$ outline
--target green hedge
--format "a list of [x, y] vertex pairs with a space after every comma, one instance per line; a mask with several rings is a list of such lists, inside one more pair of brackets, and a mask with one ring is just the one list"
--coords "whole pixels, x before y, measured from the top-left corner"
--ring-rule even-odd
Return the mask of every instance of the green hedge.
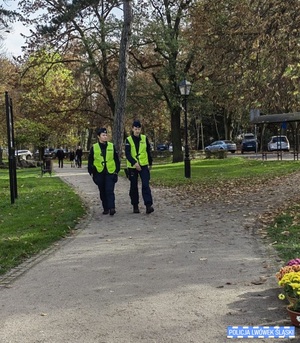
[[223, 159], [227, 158], [227, 151], [223, 150], [215, 151], [211, 151], [207, 150], [209, 151], [205, 151], [206, 158], [209, 159], [213, 158], [216, 159]]

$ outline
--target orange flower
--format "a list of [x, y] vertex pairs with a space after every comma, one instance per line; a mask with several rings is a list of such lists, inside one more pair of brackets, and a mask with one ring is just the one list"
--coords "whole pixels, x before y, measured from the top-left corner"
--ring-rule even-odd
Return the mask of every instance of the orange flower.
[[292, 272], [296, 272], [300, 271], [300, 265], [293, 265], [289, 266], [285, 266], [281, 268], [280, 268], [279, 272], [276, 273], [276, 278], [280, 281], [285, 274], [288, 273]]

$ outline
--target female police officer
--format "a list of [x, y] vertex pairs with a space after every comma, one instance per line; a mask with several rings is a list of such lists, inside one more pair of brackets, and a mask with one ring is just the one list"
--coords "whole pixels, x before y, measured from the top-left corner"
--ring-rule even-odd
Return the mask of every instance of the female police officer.
[[93, 180], [98, 187], [100, 194], [100, 198], [102, 202], [103, 210], [103, 214], [108, 214], [113, 215], [116, 213], [115, 206], [115, 199], [114, 190], [115, 184], [118, 179], [118, 175], [117, 175], [120, 170], [120, 163], [119, 158], [114, 146], [112, 142], [107, 142], [108, 139], [107, 134], [107, 130], [104, 128], [102, 128], [97, 131], [98, 142], [93, 145], [90, 151], [88, 159], [88, 170], [89, 174], [93, 176]]
[[130, 190], [129, 194], [131, 199], [131, 203], [133, 206], [133, 213], [140, 213], [138, 205], [139, 204], [138, 181], [139, 174], [142, 182], [142, 195], [146, 209], [146, 213], [149, 214], [154, 211], [151, 190], [149, 185], [150, 177], [150, 173], [149, 168], [151, 168], [152, 164], [151, 150], [149, 142], [146, 136], [141, 133], [141, 123], [138, 121], [134, 121], [132, 125], [132, 134], [126, 139], [125, 148], [125, 153], [127, 161], [128, 175], [130, 182]]

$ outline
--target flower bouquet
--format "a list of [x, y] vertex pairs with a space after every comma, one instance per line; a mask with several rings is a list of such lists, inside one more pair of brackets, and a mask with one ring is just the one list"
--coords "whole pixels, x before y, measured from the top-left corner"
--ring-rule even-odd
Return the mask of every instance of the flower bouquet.
[[280, 285], [279, 286], [283, 287], [283, 294], [280, 294], [278, 298], [283, 299], [286, 297], [288, 298], [290, 302], [289, 309], [290, 309], [295, 312], [300, 312], [300, 272], [298, 271], [292, 271], [284, 274], [278, 283]]
[[279, 282], [286, 273], [295, 272], [300, 272], [300, 264], [290, 264], [292, 265], [287, 265], [281, 268], [280, 268], [279, 272], [276, 273], [276, 278], [277, 278]]

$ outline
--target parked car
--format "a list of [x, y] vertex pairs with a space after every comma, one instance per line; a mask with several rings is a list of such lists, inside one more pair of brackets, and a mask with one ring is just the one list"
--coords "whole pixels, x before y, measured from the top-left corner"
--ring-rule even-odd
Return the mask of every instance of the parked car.
[[[57, 154], [57, 151], [61, 149], [57, 148], [53, 150], [52, 153], [51, 152], [53, 158], [55, 159]], [[69, 152], [65, 149], [63, 149], [65, 156], [65, 158], [69, 156]]]
[[[169, 152], [173, 153], [173, 147], [172, 143], [171, 143], [168, 148]], [[185, 149], [183, 145], [182, 148], [183, 153]]]
[[33, 157], [33, 153], [32, 155], [31, 151], [27, 150], [16, 150], [15, 152], [15, 156], [19, 156], [23, 159], [26, 159], [27, 160], [32, 158]]
[[247, 133], [243, 135], [243, 138], [241, 144], [241, 152], [242, 154], [246, 151], [250, 152], [251, 151], [257, 152], [258, 150], [258, 142], [254, 134], [252, 133]]
[[217, 151], [224, 150], [232, 152], [230, 153], [235, 153], [237, 149], [236, 144], [233, 142], [229, 140], [218, 140], [220, 141], [216, 141], [210, 144], [209, 146], [205, 147], [205, 151]]
[[[50, 157], [52, 157], [53, 153], [53, 150], [55, 149], [51, 148], [46, 148], [45, 147], [43, 156]], [[40, 157], [40, 153], [39, 150], [36, 150], [34, 154], [34, 158], [37, 159]]]
[[277, 150], [289, 151], [290, 149], [290, 144], [288, 140], [287, 136], [272, 136], [270, 141], [268, 144], [268, 151], [279, 151]]
[[167, 151], [168, 150], [168, 146], [165, 144], [158, 144], [157, 147], [157, 151]]
[[243, 139], [241, 140], [255, 140], [256, 138], [254, 134], [252, 133], [246, 133], [243, 135]]

